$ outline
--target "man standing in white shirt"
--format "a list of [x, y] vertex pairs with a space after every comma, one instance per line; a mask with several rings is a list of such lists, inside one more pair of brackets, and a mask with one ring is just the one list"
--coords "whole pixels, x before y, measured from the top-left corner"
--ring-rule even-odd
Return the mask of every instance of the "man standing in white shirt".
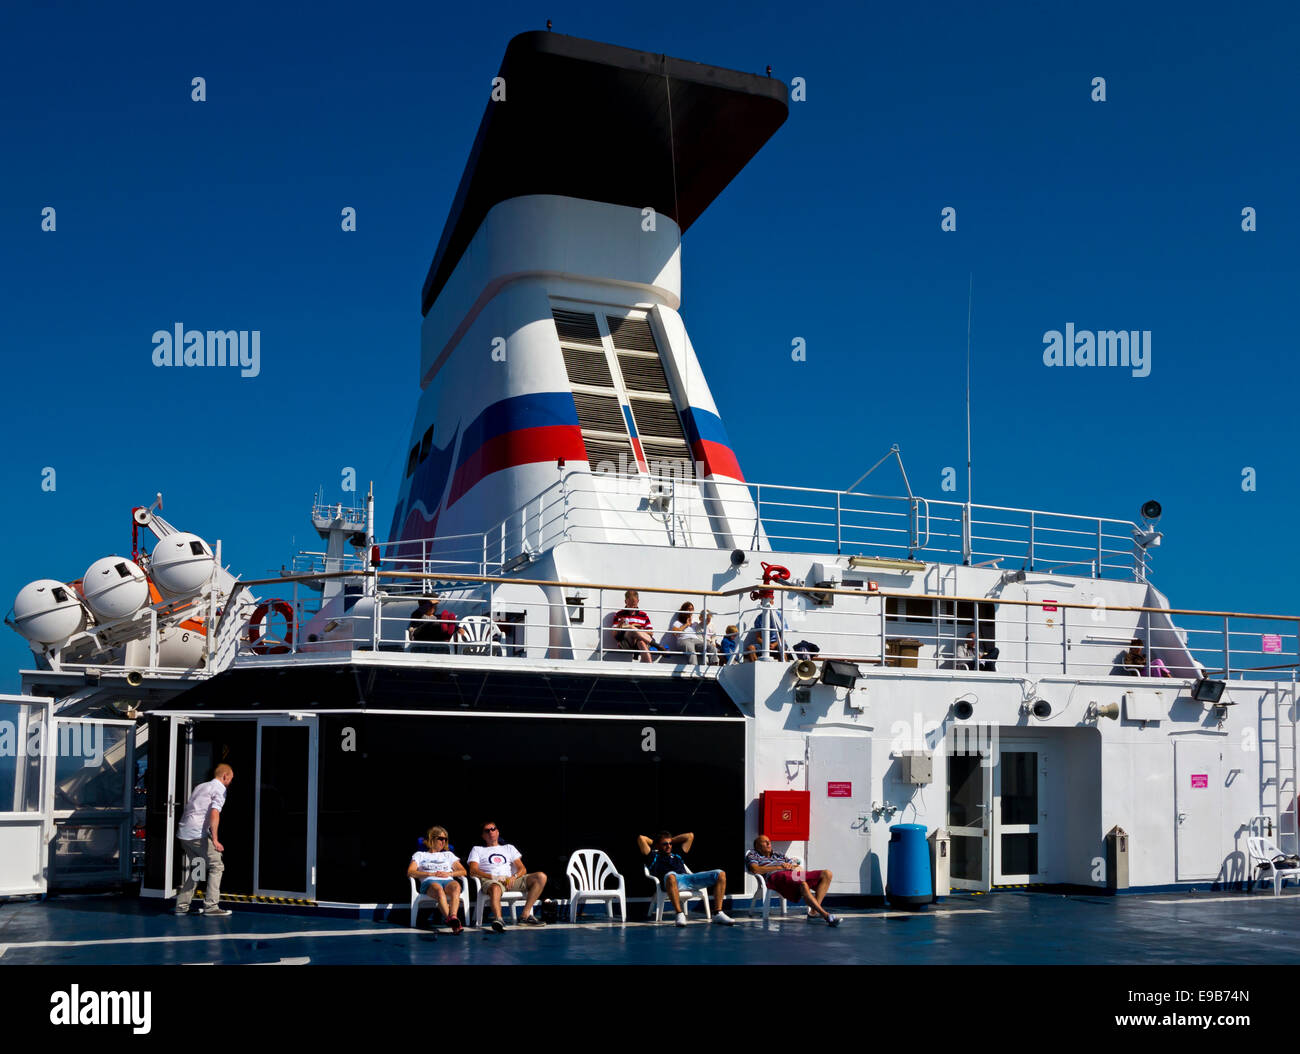
[[199, 860], [205, 860], [206, 876], [204, 904], [199, 913], [213, 918], [232, 915], [231, 910], [220, 907], [220, 882], [224, 868], [222, 853], [224, 848], [218, 838], [220, 815], [225, 802], [227, 789], [233, 778], [233, 768], [223, 763], [215, 767], [213, 779], [195, 788], [187, 803], [177, 830], [177, 836], [186, 857], [185, 880], [177, 898], [175, 915], [188, 915], [196, 884], [196, 865]]
[[489, 821], [482, 825], [483, 845], [472, 848], [468, 860], [468, 874], [481, 882], [480, 896], [488, 896], [492, 929], [499, 933], [505, 929], [501, 913], [501, 899], [503, 892], [525, 892], [525, 901], [520, 921], [521, 925], [542, 926], [542, 920], [533, 914], [533, 906], [543, 891], [547, 880], [546, 873], [528, 873], [518, 850], [512, 844], [499, 844], [499, 830], [495, 822]]

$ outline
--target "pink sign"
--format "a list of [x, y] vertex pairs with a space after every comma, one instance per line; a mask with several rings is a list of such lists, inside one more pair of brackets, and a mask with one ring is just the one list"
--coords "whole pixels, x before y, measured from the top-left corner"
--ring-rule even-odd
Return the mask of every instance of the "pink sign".
[[852, 797], [852, 782], [828, 782], [828, 797], [835, 798], [848, 798]]
[[1053, 600], [1045, 600], [1042, 605], [1043, 612], [1055, 612], [1058, 610], [1057, 603]]
[[1276, 654], [1282, 652], [1282, 641], [1280, 635], [1270, 634], [1264, 634], [1262, 637], [1262, 652]]
[[1208, 779], [1208, 774], [1191, 774], [1191, 788], [1198, 789], [1208, 788], [1209, 784]]

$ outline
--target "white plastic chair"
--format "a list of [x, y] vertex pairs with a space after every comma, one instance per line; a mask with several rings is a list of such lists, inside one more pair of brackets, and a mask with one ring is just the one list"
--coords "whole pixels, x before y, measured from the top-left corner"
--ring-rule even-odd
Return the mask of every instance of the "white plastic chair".
[[[570, 922], [575, 922], [582, 902], [591, 900], [603, 902], [612, 920], [614, 902], [620, 905], [622, 922], [627, 923], [627, 912], [624, 877], [617, 871], [611, 859], [604, 851], [596, 849], [580, 849], [574, 851], [569, 860], [566, 870], [570, 886], [569, 910]], [[612, 876], [618, 881], [614, 888], [605, 888], [605, 881]]]
[[[659, 879], [655, 876], [645, 866], [644, 873], [654, 884], [655, 891], [650, 910], [657, 922], [662, 921], [664, 905], [671, 902]], [[691, 900], [698, 897], [701, 901], [706, 919], [711, 919], [712, 915], [709, 904], [709, 894], [712, 890], [685, 890], [679, 889], [679, 896], [684, 914], [688, 913]], [[687, 865], [686, 874], [692, 874], [691, 869]]]
[[[520, 891], [502, 891], [501, 898], [501, 906], [503, 910], [510, 908], [512, 922], [518, 922], [518, 907], [525, 899], [525, 894]], [[475, 926], [481, 927], [489, 898], [483, 894], [481, 880], [475, 877], [474, 881], [475, 913]]]
[[499, 632], [491, 619], [482, 615], [463, 616], [458, 622], [459, 632], [455, 650], [462, 654], [498, 654], [504, 656], [504, 649], [497, 639]]
[[[437, 908], [438, 903], [435, 897], [420, 893], [417, 881], [414, 876], [408, 876], [410, 883], [410, 926], [416, 929], [418, 912], [422, 906], [431, 906]], [[458, 880], [461, 887], [461, 908], [464, 913], [468, 915], [469, 891], [466, 877], [462, 876]]]
[[745, 886], [744, 895], [750, 899], [750, 910], [752, 911], [756, 902], [761, 902], [762, 919], [766, 922], [770, 918], [772, 900], [779, 902], [781, 914], [787, 915], [788, 905], [785, 899], [768, 885], [765, 875], [755, 873], [746, 868], [745, 873]]
[[[1269, 838], [1261, 835], [1253, 835], [1246, 838], [1252, 869], [1252, 876], [1250, 886], [1252, 890], [1257, 882], [1272, 878], [1275, 896], [1279, 896], [1282, 883], [1288, 878], [1300, 879], [1300, 867], [1278, 867], [1275, 862], [1279, 858], [1285, 856]], [[1260, 865], [1259, 873], [1254, 872], [1256, 863]]]

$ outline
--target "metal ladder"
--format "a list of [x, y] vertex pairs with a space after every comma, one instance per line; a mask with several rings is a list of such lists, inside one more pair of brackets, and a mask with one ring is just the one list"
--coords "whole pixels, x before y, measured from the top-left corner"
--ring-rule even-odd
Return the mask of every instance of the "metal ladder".
[[1259, 725], [1260, 771], [1260, 798], [1262, 814], [1272, 819], [1276, 826], [1278, 847], [1284, 852], [1293, 853], [1300, 851], [1300, 830], [1297, 826], [1296, 741], [1296, 685], [1294, 675], [1290, 684], [1276, 683], [1261, 695]]

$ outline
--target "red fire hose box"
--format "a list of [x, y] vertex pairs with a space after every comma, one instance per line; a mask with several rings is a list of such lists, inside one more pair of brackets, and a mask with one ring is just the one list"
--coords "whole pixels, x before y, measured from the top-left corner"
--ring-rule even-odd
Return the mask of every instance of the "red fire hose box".
[[806, 841], [809, 837], [810, 811], [810, 791], [764, 791], [761, 795], [762, 832], [774, 841]]

